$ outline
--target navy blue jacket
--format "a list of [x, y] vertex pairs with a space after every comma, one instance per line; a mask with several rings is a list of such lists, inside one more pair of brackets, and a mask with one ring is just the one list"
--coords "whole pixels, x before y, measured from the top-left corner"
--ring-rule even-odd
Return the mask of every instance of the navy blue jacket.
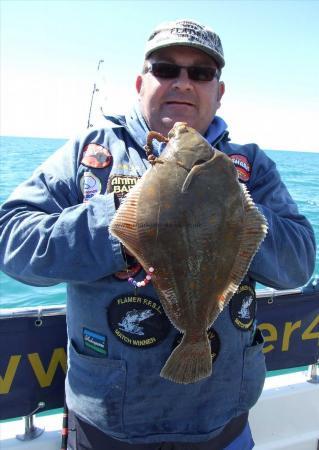
[[[143, 147], [146, 141], [147, 127], [139, 113], [133, 112], [131, 116], [111, 118], [100, 128], [90, 130], [78, 139], [68, 142], [35, 171], [31, 178], [16, 189], [1, 208], [0, 231], [1, 241], [0, 268], [14, 278], [30, 285], [47, 286], [66, 281], [68, 294], [67, 315], [69, 346], [66, 396], [68, 405], [76, 414], [113, 437], [132, 443], [170, 441], [198, 442], [216, 436], [231, 418], [249, 410], [256, 402], [262, 390], [265, 374], [262, 338], [255, 326], [255, 303], [253, 285], [255, 281], [277, 288], [290, 288], [303, 285], [312, 274], [315, 257], [314, 234], [309, 222], [301, 215], [281, 180], [274, 163], [254, 144], [242, 146], [230, 143], [224, 122], [215, 117], [206, 135], [209, 142], [232, 158], [241, 181], [246, 183], [253, 199], [265, 216], [269, 225], [268, 235], [252, 262], [247, 280], [219, 317], [210, 331], [212, 345], [213, 375], [194, 384], [180, 385], [161, 378], [160, 370], [180, 337], [167, 319], [151, 284], [139, 290], [136, 296], [125, 278], [127, 264], [119, 242], [108, 233], [108, 227], [120, 201], [149, 166]], [[136, 267], [136, 281], [142, 280], [146, 275]]]

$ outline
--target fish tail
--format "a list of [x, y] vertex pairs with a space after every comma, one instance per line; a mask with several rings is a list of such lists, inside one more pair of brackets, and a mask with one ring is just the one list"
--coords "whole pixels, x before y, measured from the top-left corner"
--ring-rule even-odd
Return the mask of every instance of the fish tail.
[[208, 339], [207, 334], [199, 340], [195, 342], [188, 339], [187, 334], [185, 333], [181, 342], [173, 351], [162, 369], [160, 375], [165, 378], [174, 382], [184, 384], [193, 383], [203, 378], [210, 376], [212, 372], [212, 361], [210, 344]]

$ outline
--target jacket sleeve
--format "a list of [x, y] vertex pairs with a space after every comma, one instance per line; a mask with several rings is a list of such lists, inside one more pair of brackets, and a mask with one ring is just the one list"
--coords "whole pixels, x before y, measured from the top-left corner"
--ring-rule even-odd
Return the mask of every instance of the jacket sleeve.
[[96, 195], [87, 203], [82, 203], [79, 194], [79, 184], [77, 177], [80, 142], [69, 142], [48, 159], [44, 164], [37, 169], [29, 180], [19, 186], [2, 206], [0, 212], [0, 268], [11, 277], [30, 285], [47, 286], [63, 282], [92, 282], [124, 268], [124, 263], [119, 242], [108, 233], [108, 226], [115, 212], [114, 194]]
[[249, 273], [252, 278], [264, 285], [279, 289], [295, 288], [304, 285], [309, 279], [314, 271], [316, 249], [314, 232], [308, 220], [298, 212], [298, 208], [281, 179], [274, 162], [263, 152], [256, 147], [254, 153], [254, 160], [251, 179], [248, 184], [248, 188], [255, 203], [268, 221], [268, 233], [258, 252], [255, 256], [250, 267]]

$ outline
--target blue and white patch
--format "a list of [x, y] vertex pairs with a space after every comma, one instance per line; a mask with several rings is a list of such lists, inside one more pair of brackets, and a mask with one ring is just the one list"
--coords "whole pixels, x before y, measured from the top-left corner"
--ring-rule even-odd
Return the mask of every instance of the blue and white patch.
[[82, 177], [80, 181], [80, 187], [82, 191], [83, 195], [83, 202], [87, 202], [88, 201], [95, 195], [100, 193], [101, 191], [101, 182], [97, 176], [96, 176], [92, 173], [88, 171], [86, 171]]
[[114, 335], [124, 344], [132, 347], [145, 349], [157, 345], [165, 339], [170, 329], [170, 324], [168, 319], [164, 312], [160, 303], [152, 298], [148, 297], [126, 294], [114, 299], [108, 309], [108, 319], [109, 325]]
[[86, 328], [83, 328], [83, 338], [84, 346], [96, 352], [105, 355], [106, 357], [108, 352], [107, 349], [107, 341], [106, 336]]

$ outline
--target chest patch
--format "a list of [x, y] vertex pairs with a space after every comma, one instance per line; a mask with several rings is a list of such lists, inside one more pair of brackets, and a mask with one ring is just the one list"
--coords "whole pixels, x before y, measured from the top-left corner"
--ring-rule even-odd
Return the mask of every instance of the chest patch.
[[127, 294], [114, 299], [108, 309], [108, 323], [113, 333], [123, 344], [140, 349], [148, 348], [156, 345], [163, 341], [167, 335], [170, 329], [170, 324], [159, 302], [149, 297], [131, 295]]
[[98, 144], [91, 143], [85, 146], [83, 150], [81, 163], [87, 167], [96, 168], [103, 168], [107, 167], [111, 164], [112, 160], [112, 156], [108, 149]]
[[236, 327], [243, 331], [248, 331], [253, 325], [256, 314], [256, 297], [254, 289], [250, 285], [243, 285], [239, 286], [238, 290], [231, 300], [230, 303], [230, 312], [232, 321]]
[[83, 194], [83, 202], [86, 202], [90, 200], [95, 194], [99, 194], [101, 191], [101, 182], [97, 176], [96, 176], [92, 173], [88, 171], [85, 171], [80, 181], [80, 187]]
[[114, 192], [115, 195], [120, 202], [122, 201], [122, 200], [126, 195], [132, 187], [134, 187], [137, 182], [139, 178], [140, 177], [129, 175], [111, 175], [108, 180], [107, 188], [107, 192], [109, 193]]
[[251, 173], [251, 165], [249, 162], [247, 157], [243, 155], [239, 154], [232, 154], [234, 155], [229, 155], [233, 162], [237, 171], [239, 180], [245, 182], [246, 182], [250, 179]]

